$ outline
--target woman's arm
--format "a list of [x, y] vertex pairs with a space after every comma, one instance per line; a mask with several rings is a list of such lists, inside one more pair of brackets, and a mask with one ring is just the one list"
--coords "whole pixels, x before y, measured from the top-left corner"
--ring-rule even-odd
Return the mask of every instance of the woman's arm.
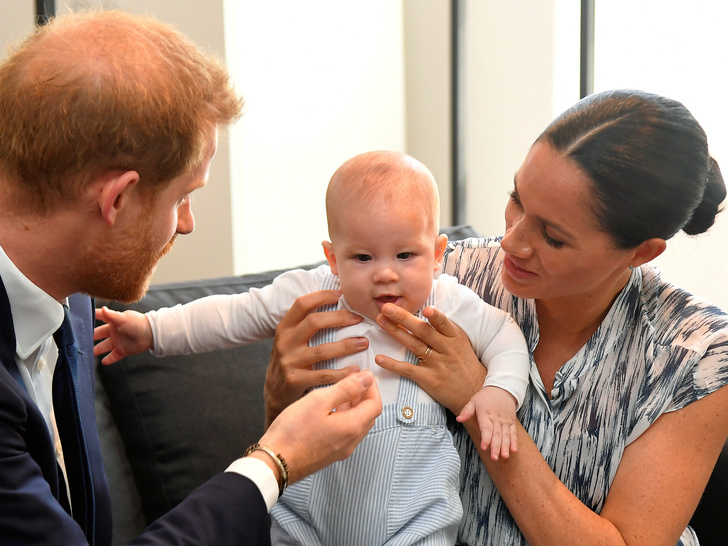
[[276, 328], [272, 352], [264, 387], [264, 395], [266, 410], [266, 428], [288, 405], [302, 397], [305, 392], [312, 387], [334, 383], [358, 370], [354, 368], [312, 370], [313, 365], [318, 362], [362, 351], [368, 347], [368, 340], [364, 338], [352, 338], [310, 347], [307, 342], [321, 329], [347, 326], [356, 324], [362, 320], [360, 316], [345, 310], [326, 312], [317, 312], [317, 308], [337, 302], [341, 295], [340, 290], [322, 290], [299, 297]]
[[[558, 479], [545, 462], [523, 427], [518, 424], [519, 450], [508, 459], [496, 462], [478, 448], [482, 461], [523, 534], [530, 544], [606, 544], [651, 545], [675, 544], [688, 524], [707, 482], [728, 433], [728, 423], [723, 416], [728, 409], [728, 387], [724, 387], [679, 411], [664, 414], [641, 436], [626, 449], [601, 514], [597, 514], [582, 504]], [[479, 446], [479, 429], [473, 418], [465, 426], [475, 444]]]
[[[470, 419], [465, 426], [477, 448], [483, 463], [523, 534], [530, 544], [636, 544], [675, 544], [688, 523], [708, 480], [728, 433], [728, 387], [724, 387], [678, 411], [664, 414], [644, 433], [626, 449], [601, 514], [596, 514], [576, 498], [560, 481], [542, 457], [537, 447], [523, 427], [518, 423], [518, 451], [505, 460], [493, 461], [488, 453], [480, 449], [480, 433], [475, 419]], [[457, 414], [468, 399], [463, 383], [472, 387], [483, 378], [471, 361], [467, 354], [469, 343], [456, 333], [457, 328], [440, 312], [431, 309], [431, 326], [399, 308], [387, 305], [378, 319], [381, 326], [416, 354], [422, 354], [428, 345], [434, 350], [421, 365], [413, 367], [378, 354], [377, 363], [383, 367], [410, 377], [432, 396]]]

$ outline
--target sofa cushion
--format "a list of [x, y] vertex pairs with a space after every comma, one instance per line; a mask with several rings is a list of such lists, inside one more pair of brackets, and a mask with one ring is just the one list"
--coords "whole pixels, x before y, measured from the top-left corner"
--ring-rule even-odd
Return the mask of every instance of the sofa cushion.
[[[201, 354], [158, 358], [146, 353], [126, 358], [111, 366], [99, 366], [99, 375], [138, 490], [145, 519], [149, 523], [176, 505], [196, 487], [226, 467], [262, 435], [264, 426], [263, 387], [272, 339], [247, 346]], [[129, 305], [106, 301], [97, 301], [97, 306], [106, 305], [115, 310], [134, 309], [142, 312], [189, 301], [213, 294], [233, 294], [269, 284], [282, 270], [257, 274], [152, 286], [140, 302]], [[453, 240], [478, 235], [471, 227], [463, 226], [443, 230]]]
[[[145, 519], [149, 523], [176, 505], [195, 488], [215, 474], [222, 471], [252, 443], [258, 440], [263, 433], [264, 419], [262, 390], [272, 342], [268, 340], [247, 346], [203, 354], [158, 358], [146, 353], [127, 358], [111, 366], [99, 366], [99, 376], [109, 399], [110, 408], [122, 439], [139, 494]], [[265, 274], [153, 286], [139, 303], [127, 306], [118, 303], [100, 301], [96, 304], [119, 310], [131, 308], [142, 312], [189, 301], [212, 294], [233, 294], [269, 284], [279, 272], [269, 272]]]

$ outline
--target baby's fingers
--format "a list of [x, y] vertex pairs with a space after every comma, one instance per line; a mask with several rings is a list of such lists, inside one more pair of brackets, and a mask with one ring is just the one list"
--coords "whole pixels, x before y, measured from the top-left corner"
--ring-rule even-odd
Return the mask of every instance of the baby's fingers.
[[104, 324], [95, 328], [93, 332], [93, 339], [94, 341], [102, 339], [109, 338], [111, 330], [109, 324]]
[[[501, 452], [503, 442], [503, 438], [502, 429], [499, 423], [494, 423], [487, 419], [491, 435], [490, 444], [491, 460], [497, 461]], [[486, 450], [487, 446], [482, 449]]]
[[109, 365], [117, 362], [123, 358], [125, 358], [116, 351], [113, 351], [110, 353], [101, 360], [102, 365]]
[[[509, 458], [511, 452], [517, 452], [517, 429], [514, 423], [503, 423], [498, 426], [501, 432], [500, 456], [504, 458]], [[499, 453], [491, 453], [492, 458], [497, 461]]]
[[[510, 452], [516, 452], [518, 448], [517, 441], [517, 429], [516, 424], [512, 423], [508, 426], [510, 441]], [[504, 454], [504, 457], [508, 457], [510, 454]], [[509, 444], [504, 444], [504, 448]]]
[[105, 353], [109, 352], [113, 350], [113, 345], [110, 339], [108, 337], [102, 341], [98, 343], [94, 346], [94, 356], [98, 356]]
[[475, 409], [475, 404], [470, 400], [463, 408], [460, 413], [455, 419], [459, 422], [464, 423], [474, 416], [476, 412]]

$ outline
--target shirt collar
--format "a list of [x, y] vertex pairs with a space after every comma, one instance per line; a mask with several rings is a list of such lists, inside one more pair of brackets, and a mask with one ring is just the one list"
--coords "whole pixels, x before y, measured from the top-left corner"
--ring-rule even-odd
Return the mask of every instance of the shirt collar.
[[58, 329], [63, 321], [64, 312], [61, 304], [29, 280], [15, 265], [0, 246], [0, 274], [8, 296], [14, 324], [16, 340], [16, 352], [19, 357], [24, 360]]

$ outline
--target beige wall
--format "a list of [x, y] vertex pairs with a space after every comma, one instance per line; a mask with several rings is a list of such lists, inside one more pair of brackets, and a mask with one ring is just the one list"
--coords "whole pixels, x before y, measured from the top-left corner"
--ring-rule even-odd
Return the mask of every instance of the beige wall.
[[406, 151], [426, 164], [433, 174], [439, 186], [441, 203], [441, 225], [451, 225], [451, 182], [452, 178], [450, 110], [451, 99], [450, 80], [450, 2], [441, 0], [404, 0], [405, 80], [406, 106]]
[[[303, 3], [293, 0], [189, 0], [169, 9], [169, 0], [58, 1], [63, 6], [96, 5], [155, 15], [178, 26], [195, 41], [228, 60], [241, 91], [249, 97], [248, 111], [229, 139], [223, 136], [208, 187], [195, 195], [196, 233], [181, 239], [156, 272], [154, 282], [201, 278], [296, 265], [321, 258], [319, 243], [326, 236], [323, 214], [323, 190], [332, 170], [349, 155], [378, 146], [404, 149], [430, 166], [441, 187], [444, 226], [450, 219], [449, 2], [445, 0], [376, 0], [362, 4], [320, 0]], [[570, 0], [501, 0], [466, 2], [467, 220], [485, 235], [503, 233], [503, 208], [512, 178], [534, 138], [556, 114], [578, 99], [578, 12]], [[714, 230], [697, 239], [678, 238], [658, 262], [668, 277], [728, 308], [728, 291], [724, 286], [727, 217], [720, 216]], [[0, 7], [0, 44], [5, 45], [33, 28], [33, 2], [11, 1]], [[725, 111], [703, 112], [703, 93], [723, 88], [717, 83], [681, 92], [712, 135]], [[622, 55], [619, 61], [620, 86], [651, 87], [641, 66], [632, 77]], [[679, 24], [685, 13], [664, 13], [659, 28]], [[614, 42], [603, 29], [598, 47], [611, 50]], [[315, 86], [340, 86], [329, 95]], [[274, 226], [268, 239], [260, 226]], [[704, 74], [719, 78], [719, 71], [706, 70]], [[714, 150], [721, 159], [722, 145], [719, 141]]]
[[232, 0], [226, 3], [228, 65], [240, 90], [246, 98], [246, 113], [231, 133], [233, 193], [234, 271], [240, 273], [295, 266], [324, 259], [320, 242], [328, 237], [325, 218], [324, 195], [330, 176], [343, 161], [360, 152], [375, 149], [406, 149], [402, 1], [372, 0], [365, 2], [342, 2], [338, 0], [310, 0], [303, 2], [284, 0]]
[[[171, 23], [229, 64], [238, 88], [247, 98], [246, 113], [228, 137], [223, 134], [207, 187], [193, 196], [197, 226], [194, 234], [179, 238], [172, 253], [161, 262], [152, 282], [166, 282], [288, 267], [321, 259], [320, 241], [326, 238], [323, 198], [328, 177], [345, 158], [364, 150], [380, 148], [403, 149], [429, 165], [441, 187], [443, 226], [450, 223], [450, 87], [449, 2], [442, 0], [374, 0], [365, 3], [314, 0], [304, 3], [293, 0], [201, 0], [178, 2], [172, 11], [167, 0], [59, 1], [59, 12], [89, 6], [148, 13]], [[532, 4], [521, 0], [522, 9], [513, 9], [513, 2], [481, 2], [467, 1], [468, 117], [476, 121], [468, 126], [467, 166], [469, 183], [467, 221], [486, 234], [502, 231], [502, 207], [511, 176], [536, 131], [551, 117], [553, 1]], [[33, 13], [27, 9], [7, 13], [0, 40], [30, 30]], [[526, 30], [532, 38], [524, 44], [521, 36]]]
[[32, 30], [35, 20], [35, 3], [30, 1], [5, 1], [0, 8], [0, 57], [4, 57], [7, 46], [28, 33]]
[[[365, 150], [387, 148], [405, 150], [429, 165], [441, 188], [443, 226], [450, 224], [450, 3], [444, 0], [374, 0], [364, 3], [315, 0], [303, 3], [292, 0], [215, 0], [179, 2], [172, 11], [167, 0], [67, 1], [59, 12], [88, 5], [154, 15], [171, 23], [229, 64], [238, 88], [247, 99], [245, 116], [220, 143], [208, 187], [193, 196], [197, 226], [194, 234], [179, 238], [172, 253], [161, 262], [152, 282], [166, 282], [289, 267], [321, 259], [320, 241], [326, 238], [323, 198], [328, 177], [345, 158]], [[524, 9], [512, 9], [512, 2], [467, 2], [468, 119], [478, 120], [467, 127], [467, 221], [486, 234], [502, 231], [502, 207], [512, 174], [534, 134], [552, 115], [552, 67], [553, 1], [545, 1], [534, 7], [521, 0]], [[523, 44], [522, 31], [529, 31], [532, 39]], [[502, 53], [512, 51], [511, 61]]]

